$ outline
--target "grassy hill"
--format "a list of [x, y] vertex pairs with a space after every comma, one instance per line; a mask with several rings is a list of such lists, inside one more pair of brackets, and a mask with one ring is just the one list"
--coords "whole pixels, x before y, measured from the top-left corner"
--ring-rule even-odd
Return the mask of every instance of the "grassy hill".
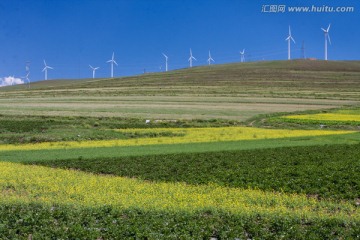
[[[55, 80], [33, 83], [31, 90], [23, 86], [12, 86], [0, 90], [0, 239], [209, 239], [357, 239], [360, 235], [360, 164], [359, 160], [360, 150], [360, 62], [288, 61], [272, 61], [199, 67], [123, 78], [105, 79]], [[311, 111], [322, 113], [282, 116], [279, 112]], [[344, 106], [358, 106], [332, 110]], [[151, 119], [151, 123], [145, 123], [144, 119]], [[243, 126], [245, 120], [251, 127]]]
[[360, 100], [360, 61], [323, 61], [296, 60], [286, 61], [255, 62], [205, 66], [159, 73], [152, 73], [129, 77], [106, 79], [56, 80], [36, 82], [31, 85], [31, 90], [24, 85], [13, 86], [0, 89], [0, 112], [15, 114], [28, 114], [29, 108], [32, 114], [43, 115], [76, 115], [137, 117], [166, 119], [181, 118], [229, 118], [243, 120], [260, 113], [299, 111], [358, 104]]

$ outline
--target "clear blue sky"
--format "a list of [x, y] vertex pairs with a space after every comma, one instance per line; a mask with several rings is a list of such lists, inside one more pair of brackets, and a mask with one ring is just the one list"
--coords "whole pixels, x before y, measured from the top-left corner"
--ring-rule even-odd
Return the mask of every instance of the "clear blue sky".
[[[305, 53], [307, 57], [324, 59], [324, 35], [320, 28], [325, 28], [331, 23], [330, 33], [332, 44], [329, 48], [329, 60], [360, 60], [360, 0], [354, 0], [245, 0], [106, 0], [0, 0], [0, 78], [14, 75], [18, 77], [25, 75], [25, 62], [30, 61], [30, 77], [32, 81], [44, 80], [43, 59], [54, 69], [48, 72], [49, 79], [78, 78], [89, 78], [92, 74], [88, 64], [101, 68], [96, 72], [96, 77], [110, 77], [110, 66], [106, 61], [110, 59], [113, 51], [118, 65], [114, 71], [114, 76], [125, 76], [143, 73], [144, 68], [148, 72], [164, 70], [165, 63], [162, 51], [169, 56], [169, 70], [188, 67], [189, 50], [191, 47], [195, 58], [194, 66], [205, 65], [209, 49], [216, 63], [240, 62], [239, 51], [245, 48], [247, 60], [287, 59], [287, 44], [285, 40], [288, 34], [288, 26], [291, 25], [293, 36], [297, 44], [292, 46], [292, 58], [300, 58], [302, 41], [305, 41]], [[313, 6], [354, 7], [354, 13], [289, 13], [288, 6]], [[286, 11], [275, 13], [267, 12], [270, 8], [264, 5], [286, 5]]]

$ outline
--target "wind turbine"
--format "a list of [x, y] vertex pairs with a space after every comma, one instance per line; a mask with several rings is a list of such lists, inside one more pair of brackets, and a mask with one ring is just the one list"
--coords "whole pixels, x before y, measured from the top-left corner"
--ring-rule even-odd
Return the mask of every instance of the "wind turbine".
[[244, 62], [245, 60], [245, 55], [244, 57], [245, 51], [245, 49], [242, 50], [244, 51], [240, 51], [241, 58], [241, 62]]
[[166, 63], [165, 69], [167, 73], [168, 70], [168, 56], [163, 53], [161, 54], [165, 57]]
[[328, 28], [326, 30], [323, 28], [321, 28], [324, 33], [325, 41], [325, 60], [328, 60], [327, 51], [327, 42], [328, 40], [331, 45], [331, 42], [329, 32], [331, 24], [329, 24]]
[[190, 49], [190, 58], [188, 60], [190, 63], [190, 68], [192, 68], [192, 61], [193, 59], [197, 61], [195, 57], [193, 57], [191, 47]]
[[114, 53], [113, 51], [112, 58], [113, 59], [106, 61], [109, 63], [111, 63], [111, 78], [113, 78], [113, 68], [114, 62], [117, 66], [118, 65], [114, 59]]
[[25, 77], [25, 78], [28, 82], [29, 88], [30, 90], [30, 79], [29, 78], [30, 72], [28, 72]]
[[52, 67], [48, 66], [47, 65], [45, 60], [44, 59], [44, 64], [45, 66], [43, 70], [41, 71], [45, 72], [45, 80], [47, 80], [47, 70], [50, 69], [54, 69]]
[[95, 71], [101, 67], [95, 67], [95, 68], [90, 65], [89, 65], [92, 70], [93, 74], [93, 80], [95, 77]]
[[30, 81], [29, 77], [30, 73], [30, 63], [28, 60], [26, 63], [25, 69], [27, 74], [26, 74], [25, 78], [28, 82], [28, 86], [30, 90]]
[[21, 79], [26, 79], [28, 83], [29, 86], [28, 87], [30, 90], [30, 81], [29, 76], [30, 72], [28, 71], [25, 77], [21, 77]]
[[291, 34], [291, 29], [289, 25], [289, 36], [284, 40], [287, 41], [288, 41], [288, 60], [292, 59], [291, 58], [291, 49], [290, 47], [291, 43], [291, 39], [295, 44], [295, 40], [293, 38]]
[[209, 49], [209, 57], [207, 61], [210, 67], [211, 64], [211, 61], [216, 62], [212, 59], [211, 54]]

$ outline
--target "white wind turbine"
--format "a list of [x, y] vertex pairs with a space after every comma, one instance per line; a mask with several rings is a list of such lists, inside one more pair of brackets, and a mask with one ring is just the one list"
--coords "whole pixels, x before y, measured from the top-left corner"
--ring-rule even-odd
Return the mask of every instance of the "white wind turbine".
[[290, 47], [291, 43], [291, 39], [295, 44], [295, 40], [293, 38], [291, 34], [291, 29], [289, 25], [289, 36], [284, 40], [287, 41], [288, 41], [288, 60], [292, 59], [291, 58], [291, 51]]
[[29, 78], [30, 72], [28, 71], [25, 77], [21, 77], [21, 79], [25, 79], [27, 81], [29, 86], [27, 87], [30, 88], [30, 79]]
[[48, 66], [47, 65], [45, 60], [44, 59], [44, 64], [45, 66], [43, 70], [41, 71], [45, 72], [45, 80], [47, 80], [47, 70], [50, 69], [54, 69], [52, 67]]
[[93, 80], [95, 77], [95, 71], [101, 67], [95, 67], [95, 68], [90, 65], [89, 65], [92, 70], [93, 74]]
[[192, 61], [193, 59], [197, 61], [195, 57], [193, 57], [191, 47], [190, 49], [190, 58], [188, 60], [190, 63], [190, 68], [192, 68]]
[[106, 61], [109, 63], [111, 63], [111, 78], [113, 78], [113, 68], [114, 62], [117, 66], [118, 65], [114, 59], [114, 53], [113, 51], [112, 58], [113, 59]]
[[328, 40], [331, 45], [330, 34], [329, 36], [330, 25], [332, 24], [329, 24], [328, 28], [326, 30], [323, 28], [321, 28], [324, 33], [325, 41], [325, 60], [328, 60], [327, 47], [327, 42]]
[[163, 53], [162, 53], [165, 58], [166, 63], [165, 67], [166, 73], [168, 70], [168, 56]]
[[244, 62], [245, 60], [245, 49], [242, 50], [244, 51], [240, 51], [241, 58], [241, 62]]
[[210, 49], [209, 52], [209, 57], [207, 61], [209, 66], [211, 65], [211, 61], [215, 62], [211, 56]]
[[25, 69], [27, 74], [26, 74], [25, 78], [28, 82], [28, 87], [30, 90], [30, 81], [29, 77], [30, 73], [30, 63], [28, 60], [26, 63]]
[[25, 78], [28, 82], [29, 88], [30, 90], [30, 79], [29, 78], [30, 72], [28, 72], [25, 77]]

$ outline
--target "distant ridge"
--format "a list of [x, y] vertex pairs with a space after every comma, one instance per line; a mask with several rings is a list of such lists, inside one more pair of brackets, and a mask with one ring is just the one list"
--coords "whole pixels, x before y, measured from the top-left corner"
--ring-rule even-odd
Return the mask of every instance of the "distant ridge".
[[[267, 83], [272, 80], [274, 84], [281, 81], [286, 82], [297, 81], [304, 84], [315, 82], [319, 79], [327, 80], [332, 82], [336, 79], [328, 75], [332, 72], [339, 74], [360, 73], [360, 61], [333, 61], [311, 60], [293, 60], [289, 61], [268, 61], [220, 64], [210, 66], [201, 66], [176, 70], [165, 72], [150, 73], [139, 75], [119, 78], [75, 79], [62, 79], [33, 82], [30, 91], [35, 90], [50, 90], [73, 89], [108, 88], [131, 87], [168, 86], [170, 85], [175, 86], [225, 86], [229, 85], [242, 86], [252, 85], [252, 82], [257, 82], [262, 81]], [[23, 90], [25, 89], [25, 84], [0, 88], [0, 92]], [[344, 78], [344, 84], [348, 81]], [[360, 83], [359, 77], [357, 83]]]

